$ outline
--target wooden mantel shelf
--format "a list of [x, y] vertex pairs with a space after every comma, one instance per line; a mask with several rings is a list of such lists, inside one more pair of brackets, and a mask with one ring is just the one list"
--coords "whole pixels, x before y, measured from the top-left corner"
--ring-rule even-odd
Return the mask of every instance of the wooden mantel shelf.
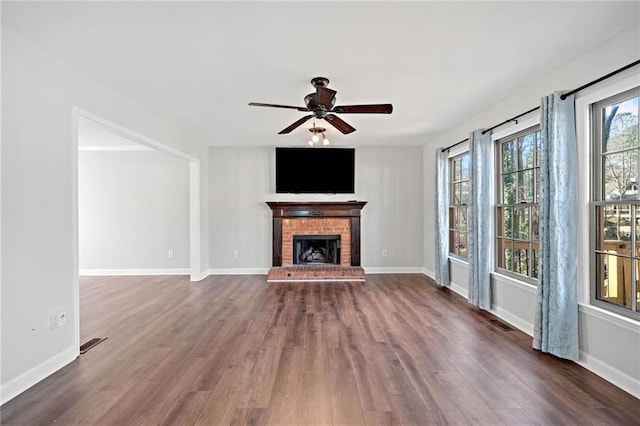
[[360, 211], [367, 202], [365, 201], [347, 201], [343, 202], [267, 202], [273, 213], [273, 217], [341, 217], [356, 217], [360, 216]]
[[272, 267], [278, 267], [282, 266], [282, 219], [297, 218], [351, 218], [351, 266], [360, 266], [360, 212], [367, 202], [363, 201], [327, 202], [283, 202], [271, 201], [266, 202], [272, 211], [273, 219], [273, 236]]

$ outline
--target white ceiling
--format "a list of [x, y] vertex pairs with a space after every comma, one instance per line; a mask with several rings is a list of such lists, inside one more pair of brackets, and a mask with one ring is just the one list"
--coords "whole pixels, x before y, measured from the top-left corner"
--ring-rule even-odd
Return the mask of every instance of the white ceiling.
[[338, 91], [337, 104], [394, 103], [393, 115], [341, 115], [358, 130], [345, 137], [325, 123], [317, 123], [329, 129], [328, 136], [337, 145], [420, 145], [476, 114], [638, 20], [640, 2], [266, 2], [2, 2], [2, 23], [168, 122], [178, 126], [204, 144], [230, 146], [297, 145], [307, 140], [311, 122], [284, 136], [276, 133], [305, 114], [294, 110], [248, 107], [250, 101], [303, 106], [303, 97], [314, 90], [308, 81], [318, 75], [331, 79], [329, 87]]

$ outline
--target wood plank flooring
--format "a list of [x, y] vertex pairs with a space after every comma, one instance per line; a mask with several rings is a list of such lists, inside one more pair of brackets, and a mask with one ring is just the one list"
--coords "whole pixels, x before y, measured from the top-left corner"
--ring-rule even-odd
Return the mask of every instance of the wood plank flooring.
[[640, 425], [640, 401], [573, 363], [531, 350], [531, 338], [518, 331], [505, 330], [490, 321], [496, 318], [471, 307], [461, 296], [436, 287], [431, 280], [420, 275], [369, 275], [366, 283], [266, 283], [266, 276], [218, 276], [191, 284], [186, 277], [98, 277], [81, 279], [81, 341], [96, 337], [109, 337], [63, 369], [4, 405], [0, 412], [2, 425], [86, 424], [123, 425], [423, 425], [440, 424], [523, 425], [591, 424]]

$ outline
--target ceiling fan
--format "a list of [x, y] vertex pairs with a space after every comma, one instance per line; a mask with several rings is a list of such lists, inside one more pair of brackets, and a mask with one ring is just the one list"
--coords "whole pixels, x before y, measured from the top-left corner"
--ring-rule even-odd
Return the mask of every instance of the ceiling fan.
[[311, 114], [303, 117], [279, 132], [279, 134], [287, 134], [312, 118], [325, 120], [343, 134], [348, 134], [356, 130], [356, 129], [334, 114], [339, 113], [351, 114], [356, 113], [385, 114], [391, 114], [393, 109], [392, 104], [343, 105], [339, 106], [335, 106], [336, 96], [336, 91], [328, 88], [329, 80], [324, 77], [316, 77], [311, 80], [311, 84], [316, 88], [316, 92], [307, 95], [304, 99], [306, 107], [302, 107], [254, 102], [249, 103], [250, 106], [255, 106], [294, 109], [304, 112], [311, 112]]

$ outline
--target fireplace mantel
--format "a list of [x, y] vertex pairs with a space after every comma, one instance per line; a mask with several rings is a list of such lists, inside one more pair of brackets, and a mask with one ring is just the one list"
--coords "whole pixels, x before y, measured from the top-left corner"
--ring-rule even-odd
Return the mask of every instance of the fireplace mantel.
[[286, 219], [317, 218], [317, 219], [328, 218], [351, 218], [351, 239], [350, 244], [351, 266], [360, 266], [360, 211], [367, 202], [363, 201], [327, 202], [282, 202], [272, 201], [267, 203], [272, 210], [273, 220], [273, 237], [272, 266], [277, 267], [282, 266], [282, 221]]

